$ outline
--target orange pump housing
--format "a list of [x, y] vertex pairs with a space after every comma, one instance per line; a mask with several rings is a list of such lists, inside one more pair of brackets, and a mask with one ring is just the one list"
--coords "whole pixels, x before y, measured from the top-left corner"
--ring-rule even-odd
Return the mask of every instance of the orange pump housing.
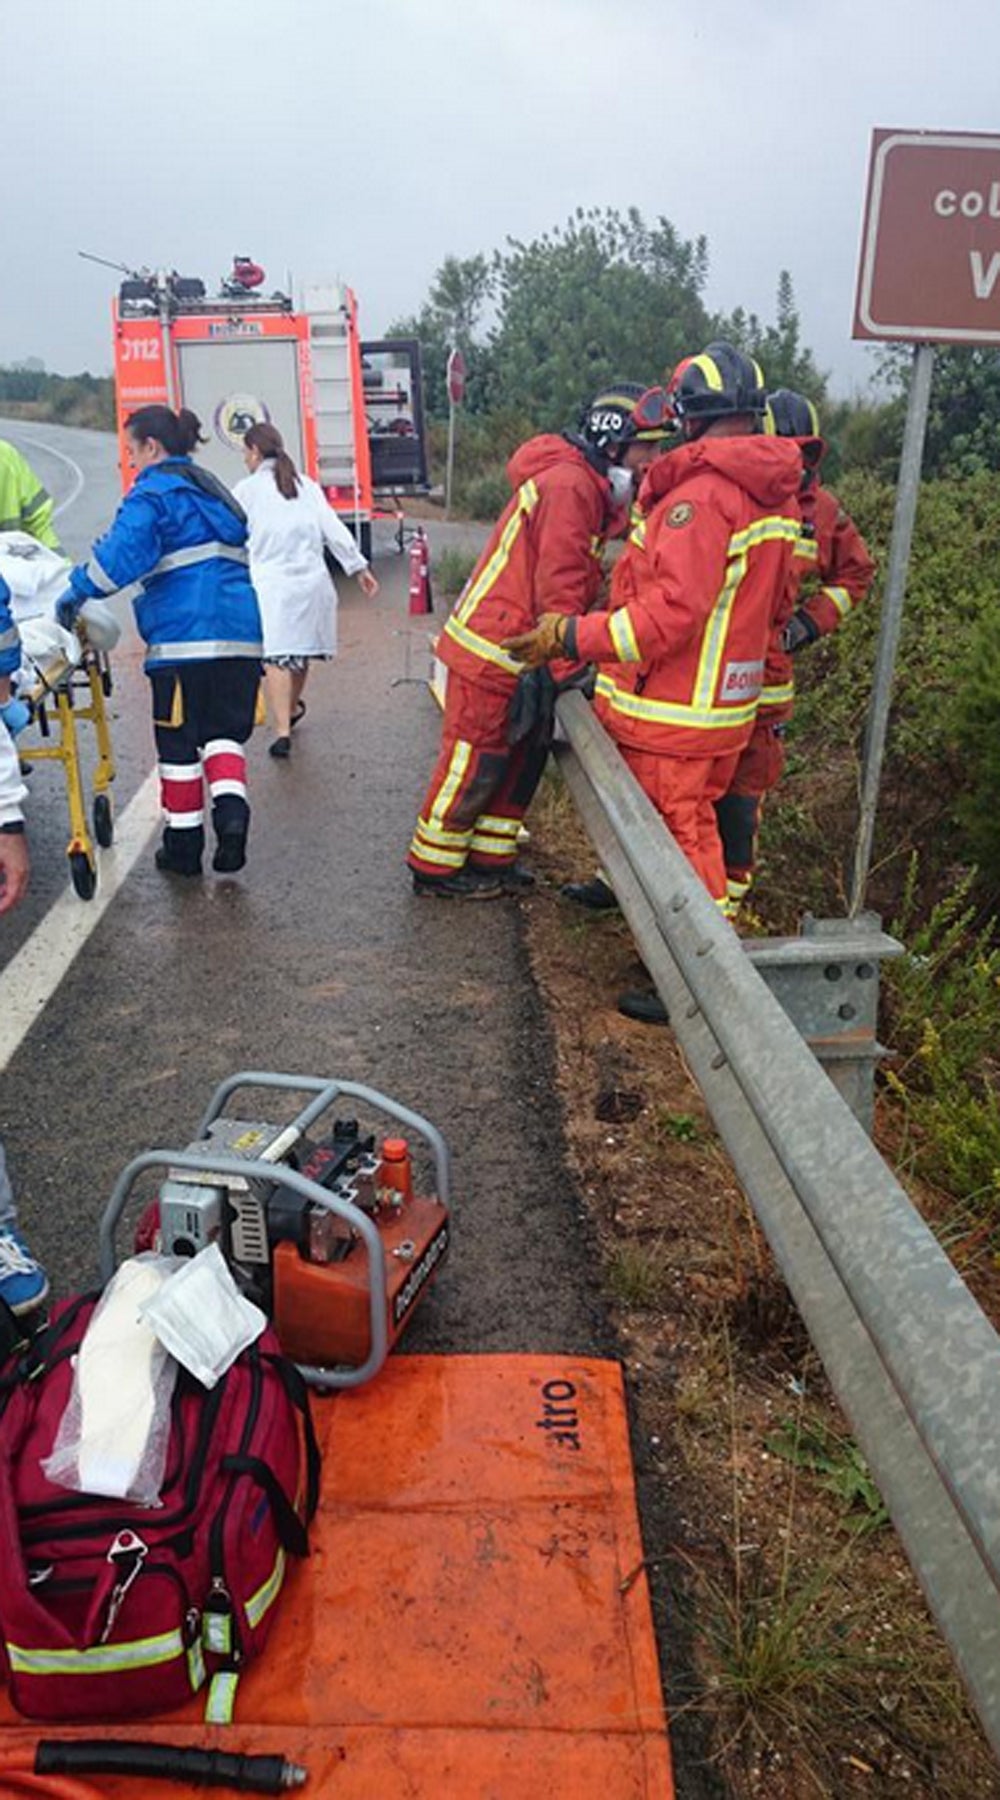
[[[292, 1241], [276, 1244], [273, 1259], [273, 1319], [284, 1351], [296, 1362], [313, 1366], [360, 1366], [371, 1351], [370, 1314], [370, 1268], [364, 1245], [357, 1240], [341, 1262], [321, 1264], [307, 1261]], [[391, 1349], [448, 1251], [449, 1225], [447, 1210], [436, 1200], [414, 1196], [392, 1211], [382, 1208], [376, 1219], [386, 1259], [388, 1345]]]

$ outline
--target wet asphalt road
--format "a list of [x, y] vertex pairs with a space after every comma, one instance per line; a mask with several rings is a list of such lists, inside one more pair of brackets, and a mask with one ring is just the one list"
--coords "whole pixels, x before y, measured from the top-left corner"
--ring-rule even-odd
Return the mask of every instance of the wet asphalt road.
[[[456, 1205], [452, 1257], [408, 1340], [411, 1347], [458, 1351], [546, 1348], [577, 1353], [607, 1348], [599, 1301], [589, 1279], [581, 1211], [564, 1164], [547, 1029], [528, 966], [516, 901], [462, 907], [413, 897], [402, 859], [438, 739], [438, 712], [421, 679], [429, 665], [427, 623], [406, 617], [407, 567], [387, 529], [375, 566], [383, 588], [374, 604], [341, 582], [340, 659], [311, 673], [308, 712], [287, 765], [268, 758], [266, 729], [249, 747], [253, 820], [249, 866], [241, 877], [178, 884], [154, 870], [151, 843], [0, 1079], [0, 1118], [27, 1234], [62, 1292], [93, 1277], [97, 1220], [119, 1169], [142, 1148], [185, 1145], [216, 1083], [236, 1068], [260, 1068], [341, 1076], [374, 1085], [433, 1119], [453, 1149]], [[118, 493], [113, 440], [99, 434], [3, 423], [0, 429], [22, 444], [58, 501], [72, 495], [78, 478], [41, 446], [60, 451], [81, 469], [85, 483], [58, 521], [68, 551], [79, 556], [113, 512]], [[59, 773], [45, 769], [32, 775], [29, 817], [35, 872], [30, 901], [0, 928], [0, 1005], [3, 966], [65, 888], [65, 800]], [[147, 695], [137, 640], [130, 631], [115, 658], [115, 743], [121, 766], [115, 799], [119, 813], [152, 764]]]
[[[453, 1152], [454, 1205], [451, 1254], [406, 1337], [404, 1349], [455, 1353], [537, 1350], [616, 1355], [593, 1272], [598, 1259], [565, 1161], [548, 1026], [531, 974], [517, 901], [463, 906], [413, 898], [403, 859], [438, 743], [440, 716], [425, 684], [433, 622], [406, 617], [408, 568], [385, 525], [376, 538], [375, 567], [383, 589], [374, 603], [341, 581], [339, 660], [311, 672], [308, 712], [287, 765], [268, 758], [266, 729], [249, 746], [253, 820], [249, 865], [240, 877], [181, 884], [157, 874], [150, 843], [0, 1078], [0, 1122], [27, 1235], [60, 1294], [91, 1284], [96, 1275], [96, 1226], [118, 1173], [137, 1152], [186, 1146], [217, 1082], [242, 1067], [336, 1076], [373, 1085], [429, 1117], [444, 1132]], [[20, 442], [64, 511], [57, 520], [67, 552], [79, 558], [113, 514], [119, 494], [114, 441], [99, 434], [0, 421], [0, 433]], [[28, 901], [0, 924], [0, 1012], [4, 967], [66, 891], [66, 805], [61, 774], [41, 767], [31, 776], [28, 812], [34, 872]], [[148, 694], [136, 635], [130, 625], [114, 657], [113, 716], [119, 817], [153, 765]], [[723, 1786], [706, 1767], [700, 1722], [683, 1713], [673, 1730], [678, 1800], [719, 1800]], [[648, 1544], [670, 1544], [678, 1527], [640, 1435], [635, 1442], [639, 1500]], [[687, 1668], [686, 1628], [666, 1584], [653, 1568], [661, 1640], [669, 1643], [668, 1688]], [[431, 543], [473, 545], [476, 527], [434, 525]]]

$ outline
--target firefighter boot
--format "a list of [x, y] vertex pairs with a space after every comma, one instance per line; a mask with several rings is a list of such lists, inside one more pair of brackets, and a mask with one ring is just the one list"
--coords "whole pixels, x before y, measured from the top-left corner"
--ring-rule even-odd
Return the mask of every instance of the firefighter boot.
[[413, 871], [412, 876], [414, 893], [419, 896], [434, 896], [447, 899], [470, 900], [487, 900], [500, 897], [504, 890], [498, 877], [491, 872], [467, 866], [448, 876], [429, 876]]
[[560, 889], [562, 896], [575, 903], [591, 910], [601, 911], [617, 909], [618, 904], [616, 896], [611, 886], [598, 875], [586, 882], [574, 882], [563, 884]]
[[645, 1024], [665, 1026], [669, 1024], [669, 1013], [658, 993], [654, 990], [637, 990], [622, 993], [617, 999], [617, 1008], [620, 1013], [631, 1019]]

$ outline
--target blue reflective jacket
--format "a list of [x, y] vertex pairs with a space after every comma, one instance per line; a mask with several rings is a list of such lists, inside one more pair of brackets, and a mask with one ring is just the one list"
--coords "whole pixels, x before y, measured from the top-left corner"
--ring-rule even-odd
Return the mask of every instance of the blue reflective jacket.
[[247, 567], [247, 521], [227, 490], [184, 456], [145, 467], [121, 505], [109, 531], [95, 543], [89, 562], [73, 569], [69, 586], [78, 601], [131, 590], [137, 626], [147, 645], [146, 669], [230, 657], [260, 657], [262, 650], [260, 615]]
[[21, 658], [20, 639], [18, 629], [13, 618], [10, 589], [5, 580], [0, 575], [0, 677], [10, 676], [20, 666]]

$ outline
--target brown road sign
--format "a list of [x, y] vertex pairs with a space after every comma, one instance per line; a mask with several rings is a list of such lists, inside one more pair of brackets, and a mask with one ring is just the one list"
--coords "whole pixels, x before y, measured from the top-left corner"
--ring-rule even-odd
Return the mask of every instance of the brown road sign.
[[866, 213], [862, 241], [853, 335], [858, 338], [933, 342], [1000, 343], [1000, 135], [882, 129], [873, 133]]

